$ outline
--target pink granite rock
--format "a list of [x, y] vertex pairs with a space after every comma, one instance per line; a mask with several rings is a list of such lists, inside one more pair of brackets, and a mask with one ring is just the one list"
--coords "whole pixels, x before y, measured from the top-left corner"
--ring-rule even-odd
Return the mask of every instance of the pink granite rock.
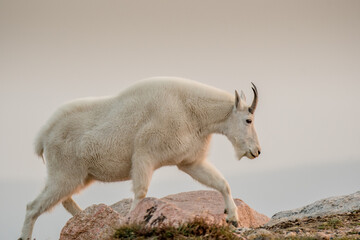
[[176, 225], [191, 219], [192, 215], [187, 212], [173, 204], [163, 200], [154, 198], [144, 198], [132, 212], [128, 214], [126, 219], [128, 223], [144, 223], [148, 226], [157, 226], [161, 224], [168, 224], [170, 223]]
[[[103, 204], [94, 205], [86, 209], [69, 220], [61, 232], [60, 240], [93, 240], [95, 239], [108, 240], [112, 239], [115, 229], [126, 223], [143, 223], [149, 226], [157, 226], [170, 223], [176, 225], [188, 221], [197, 217], [201, 217], [212, 223], [225, 224], [224, 203], [221, 194], [215, 191], [194, 191], [170, 195], [160, 199], [154, 198], [144, 198], [133, 211], [129, 213], [132, 199], [125, 199], [116, 203], [109, 207]], [[269, 222], [269, 217], [259, 213], [252, 209], [240, 199], [235, 199], [235, 202], [238, 207], [239, 223], [240, 227], [257, 227]]]
[[[126, 214], [127, 223], [140, 222], [146, 223], [149, 226], [155, 226], [160, 223], [178, 223], [190, 220], [196, 217], [206, 218], [207, 220], [221, 224], [225, 222], [226, 215], [224, 213], [224, 202], [221, 194], [215, 191], [191, 191], [193, 192], [188, 192], [170, 195], [160, 199], [152, 198], [146, 198], [137, 205], [133, 212]], [[238, 207], [239, 225], [241, 227], [257, 227], [269, 222], [269, 217], [259, 213], [252, 209], [240, 199], [235, 199], [235, 202]], [[129, 211], [131, 205], [128, 198], [111, 206], [116, 211], [121, 212], [125, 217], [125, 213]]]
[[[170, 195], [161, 199], [176, 205], [183, 210], [199, 216], [208, 215], [215, 218], [215, 221], [220, 222], [225, 220], [226, 216], [224, 213], [225, 206], [222, 195], [216, 191], [191, 191], [193, 192], [188, 192]], [[237, 208], [239, 219], [239, 227], [257, 227], [267, 223], [270, 219], [266, 216], [257, 212], [249, 207], [249, 206], [240, 199], [234, 199]]]
[[110, 240], [115, 232], [116, 229], [120, 227], [122, 222], [124, 222], [123, 216], [122, 218], [119, 213], [118, 213], [103, 203], [98, 205], [93, 205], [87, 208], [83, 211], [71, 218], [66, 224], [62, 230], [60, 236], [60, 240]]

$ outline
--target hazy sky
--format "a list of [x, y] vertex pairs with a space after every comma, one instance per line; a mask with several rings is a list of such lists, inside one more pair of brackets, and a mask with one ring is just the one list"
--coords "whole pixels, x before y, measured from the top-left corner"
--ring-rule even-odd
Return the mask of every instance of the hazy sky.
[[[323, 197], [352, 193], [360, 189], [360, 126], [360, 1], [337, 0], [280, 1], [213, 1], [209, 0], [187, 1], [84, 1], [34, 1], [0, 0], [0, 165], [0, 184], [2, 195], [0, 199], [0, 224], [9, 230], [0, 232], [0, 239], [15, 239], [19, 234], [24, 216], [26, 203], [33, 199], [42, 188], [46, 175], [45, 166], [33, 153], [33, 138], [55, 109], [65, 102], [79, 97], [113, 95], [140, 79], [155, 76], [176, 76], [188, 78], [232, 92], [236, 89], [245, 91], [248, 101], [252, 101], [251, 81], [258, 85], [259, 101], [255, 123], [262, 149], [261, 157], [252, 161], [245, 159], [237, 161], [230, 142], [223, 136], [214, 136], [209, 158], [229, 181], [234, 197], [241, 198], [256, 210], [270, 216], [278, 211], [301, 206]], [[174, 168], [167, 167], [156, 172], [148, 195], [158, 197], [174, 193], [205, 188]], [[110, 204], [125, 197], [131, 197], [130, 183], [96, 184], [75, 198], [82, 207], [101, 202]], [[35, 226], [34, 236], [38, 239], [57, 239], [62, 226], [70, 216], [59, 206], [54, 213], [41, 216]]]

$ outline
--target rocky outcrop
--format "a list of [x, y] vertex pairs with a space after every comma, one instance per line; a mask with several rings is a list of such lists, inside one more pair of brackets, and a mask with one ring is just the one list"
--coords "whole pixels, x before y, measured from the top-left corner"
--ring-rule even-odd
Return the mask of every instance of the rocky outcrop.
[[292, 210], [284, 211], [275, 214], [267, 225], [270, 226], [277, 224], [281, 222], [289, 221], [297, 219], [300, 219], [308, 217], [313, 217], [333, 215], [345, 213], [354, 211], [360, 209], [360, 191], [349, 195], [328, 198], [320, 200], [306, 206]]
[[[129, 214], [132, 199], [125, 199], [109, 207], [103, 204], [91, 206], [69, 220], [61, 233], [60, 240], [88, 240], [99, 239], [112, 240], [116, 229], [127, 223], [142, 223], [153, 228], [164, 223], [176, 224], [188, 221], [196, 217], [202, 217], [213, 223], [225, 224], [224, 204], [221, 195], [214, 191], [196, 191], [170, 195], [161, 199], [153, 198], [146, 198]], [[360, 191], [346, 196], [327, 198], [301, 208], [275, 214], [269, 223], [267, 217], [255, 211], [239, 199], [235, 199], [240, 219], [238, 228], [235, 234], [241, 239], [278, 239], [298, 237], [321, 239], [341, 238], [360, 239], [360, 228], [359, 224], [360, 214]]]
[[[144, 198], [133, 211], [129, 213], [132, 199], [125, 199], [116, 203], [109, 207], [103, 204], [91, 206], [69, 220], [62, 230], [60, 240], [100, 239], [112, 239], [115, 229], [126, 223], [141, 223], [151, 227], [155, 227], [164, 224], [172, 224], [176, 225], [193, 219], [197, 217], [205, 218], [209, 222], [221, 224], [225, 224], [224, 204], [223, 199], [220, 193], [213, 191], [196, 191], [176, 194], [159, 199], [155, 198]], [[262, 225], [269, 221], [268, 217], [259, 213], [252, 209], [240, 199], [234, 199], [238, 208], [239, 222], [239, 226], [244, 227], [250, 227], [254, 228]]]

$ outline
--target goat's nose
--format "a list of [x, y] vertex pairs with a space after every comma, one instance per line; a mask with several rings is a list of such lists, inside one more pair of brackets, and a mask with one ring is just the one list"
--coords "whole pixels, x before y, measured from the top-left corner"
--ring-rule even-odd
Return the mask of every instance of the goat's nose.
[[258, 155], [262, 154], [261, 153], [260, 149], [259, 151], [258, 149]]

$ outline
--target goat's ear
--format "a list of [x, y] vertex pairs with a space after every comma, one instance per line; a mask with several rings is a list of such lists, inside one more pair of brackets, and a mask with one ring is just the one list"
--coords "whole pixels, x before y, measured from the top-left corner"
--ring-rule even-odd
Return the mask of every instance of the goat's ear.
[[241, 89], [240, 97], [243, 102], [246, 102], [246, 98], [245, 94]]
[[241, 101], [238, 93], [236, 89], [235, 92], [235, 106], [234, 104], [235, 108], [236, 109], [240, 109]]

